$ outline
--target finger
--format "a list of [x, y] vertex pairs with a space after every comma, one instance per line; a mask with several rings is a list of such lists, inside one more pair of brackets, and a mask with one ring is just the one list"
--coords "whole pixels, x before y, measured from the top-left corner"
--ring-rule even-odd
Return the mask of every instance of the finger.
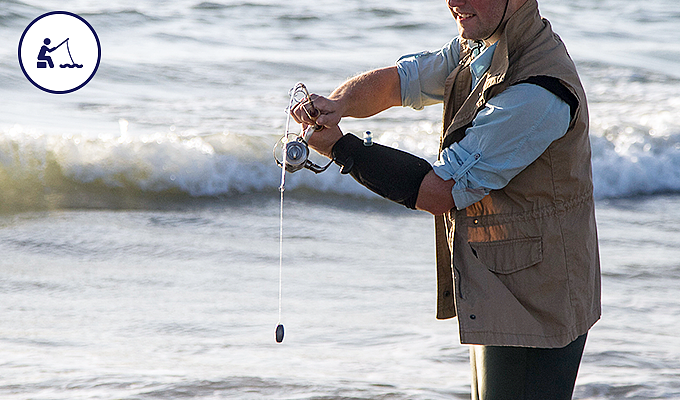
[[299, 103], [294, 106], [290, 112], [291, 117], [292, 116], [296, 123], [302, 124], [303, 123], [310, 124], [314, 123], [314, 119], [310, 118], [308, 114], [304, 108], [302, 103]]
[[312, 94], [310, 96], [313, 106], [319, 111], [320, 115], [316, 119], [316, 123], [329, 128], [339, 124], [342, 116], [337, 102], [318, 95]]
[[341, 117], [339, 113], [334, 112], [332, 113], [328, 113], [320, 115], [316, 120], [316, 123], [322, 126], [330, 128], [331, 127], [336, 126], [340, 123]]
[[320, 113], [318, 109], [313, 106], [315, 105], [311, 102], [308, 102], [304, 104], [303, 103], [302, 107], [307, 115], [310, 119], [314, 119], [318, 117]]
[[314, 106], [311, 101], [301, 105], [300, 108], [307, 114], [308, 120], [303, 121], [307, 123], [314, 126], [315, 130], [318, 131], [324, 129], [324, 127], [316, 123], [316, 120], [320, 113]]
[[315, 94], [311, 94], [310, 97], [311, 102], [314, 108], [318, 110], [322, 113], [333, 112], [333, 102], [322, 96]]

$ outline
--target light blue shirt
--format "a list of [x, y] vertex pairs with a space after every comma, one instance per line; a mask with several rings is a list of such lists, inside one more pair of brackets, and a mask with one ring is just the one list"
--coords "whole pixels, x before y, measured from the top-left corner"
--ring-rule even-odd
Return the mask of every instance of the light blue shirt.
[[[477, 114], [462, 140], [443, 150], [433, 167], [436, 174], [444, 180], [454, 179], [455, 183], [451, 191], [457, 209], [462, 209], [479, 201], [491, 191], [505, 187], [509, 181], [540, 156], [552, 142], [564, 136], [570, 123], [570, 110], [565, 101], [538, 85], [524, 83], [510, 86], [501, 93], [489, 100], [485, 107]], [[443, 101], [445, 79], [459, 64], [459, 38], [455, 38], [436, 52], [425, 52], [403, 56], [397, 62], [401, 83], [402, 105], [418, 109]], [[480, 77], [489, 69], [495, 47], [493, 45], [482, 50], [471, 63], [472, 85], [474, 89]]]

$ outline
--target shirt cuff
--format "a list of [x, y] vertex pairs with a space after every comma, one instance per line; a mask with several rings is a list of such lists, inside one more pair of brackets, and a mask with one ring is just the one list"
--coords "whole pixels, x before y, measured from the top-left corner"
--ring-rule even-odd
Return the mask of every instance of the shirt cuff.
[[425, 107], [421, 99], [421, 90], [417, 60], [416, 59], [419, 55], [424, 53], [405, 55], [397, 60], [396, 64], [400, 79], [401, 91], [401, 98], [402, 106], [406, 107], [410, 107], [416, 110], [421, 110]]
[[[456, 208], [460, 210], [465, 208], [479, 201], [489, 193], [483, 188], [474, 188], [469, 186], [469, 181], [466, 176], [468, 172], [474, 165], [478, 163], [481, 157], [481, 152], [469, 153], [455, 142], [451, 147], [444, 149], [441, 154], [439, 160], [434, 163], [433, 168], [435, 174], [444, 180], [454, 179], [454, 185], [452, 189], [452, 195]], [[456, 147], [455, 152], [452, 147]]]

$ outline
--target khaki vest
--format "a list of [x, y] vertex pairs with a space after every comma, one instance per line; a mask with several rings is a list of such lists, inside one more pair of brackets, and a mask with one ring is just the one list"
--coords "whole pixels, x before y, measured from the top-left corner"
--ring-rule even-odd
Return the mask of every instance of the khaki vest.
[[447, 214], [435, 217], [437, 268], [437, 318], [443, 319], [458, 316], [461, 343], [472, 344], [522, 346], [552, 348], [563, 347], [588, 330], [600, 317], [600, 278], [598, 245], [595, 219], [586, 97], [573, 63], [560, 39], [552, 30], [549, 22], [540, 17], [536, 0], [528, 0], [505, 24], [489, 69], [471, 91], [470, 50], [464, 40], [461, 45], [461, 64], [447, 77], [444, 101], [444, 126], [441, 143], [442, 149], [461, 139], [466, 129], [486, 102], [509, 86], [537, 76], [557, 78], [579, 101], [568, 130], [564, 137], [553, 142], [541, 156], [511, 180], [505, 188], [493, 191], [480, 201], [462, 210], [452, 210]]

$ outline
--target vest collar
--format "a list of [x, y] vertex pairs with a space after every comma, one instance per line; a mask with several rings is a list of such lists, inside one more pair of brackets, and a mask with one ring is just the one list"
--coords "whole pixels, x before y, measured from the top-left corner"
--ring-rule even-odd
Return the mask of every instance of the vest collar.
[[[500, 38], [496, 44], [493, 59], [488, 70], [488, 77], [486, 81], [484, 91], [488, 88], [504, 81], [508, 68], [511, 63], [511, 59], [516, 55], [521, 54], [524, 48], [545, 28], [539, 13], [537, 0], [527, 0], [504, 24]], [[473, 53], [466, 41], [463, 45], [467, 49], [463, 49], [463, 53], [468, 54]]]
[[[449, 76], [446, 81], [444, 99], [444, 123], [442, 139], [439, 145], [448, 146], [451, 140], [458, 140], [461, 135], [450, 136], [453, 132], [462, 129], [470, 123], [478, 111], [486, 102], [488, 97], [493, 97], [494, 93], [503, 91], [508, 70], [513, 61], [510, 57], [519, 58], [526, 47], [530, 45], [545, 27], [538, 11], [538, 4], [536, 0], [527, 0], [504, 24], [500, 38], [496, 45], [490, 67], [480, 78], [477, 86], [472, 89], [471, 64], [473, 57], [473, 51], [468, 41], [461, 41], [460, 58], [460, 64]], [[493, 86], [497, 88], [492, 91]]]

